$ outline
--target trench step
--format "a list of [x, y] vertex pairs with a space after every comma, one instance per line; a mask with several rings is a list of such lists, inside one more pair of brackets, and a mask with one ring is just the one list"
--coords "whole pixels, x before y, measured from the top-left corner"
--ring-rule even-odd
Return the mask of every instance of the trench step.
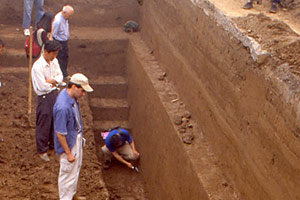
[[5, 44], [5, 48], [17, 48], [15, 47], [22, 48], [23, 50], [26, 38], [23, 34], [23, 29], [18, 29], [18, 32], [15, 27], [16, 26], [0, 26], [1, 27], [0, 30], [1, 39]]
[[28, 60], [26, 56], [25, 50], [22, 48], [17, 49], [13, 48], [6, 48], [5, 46], [5, 48], [2, 55], [0, 56], [0, 60], [1, 66], [11, 66], [11, 64], [14, 64], [14, 66], [19, 67], [23, 66], [28, 64]]
[[106, 130], [114, 127], [119, 126], [128, 130], [130, 130], [129, 123], [127, 120], [94, 120], [93, 122], [94, 126], [93, 128], [94, 130], [97, 134], [104, 130]]
[[94, 121], [95, 120], [128, 120], [129, 116], [129, 105], [126, 99], [117, 99], [97, 98], [91, 98], [89, 104], [90, 104], [90, 108], [92, 111]]
[[[69, 49], [72, 49], [72, 57], [80, 57], [80, 59], [76, 59], [76, 61], [70, 60], [70, 65], [75, 64], [75, 65], [84, 66], [88, 69], [90, 73], [95, 75], [98, 74], [109, 76], [114, 75], [122, 75], [126, 74], [126, 53], [127, 49], [126, 45], [127, 43], [120, 41], [115, 41], [111, 40], [107, 41], [104, 41], [100, 39], [95, 41], [78, 41], [77, 39], [70, 41]], [[89, 55], [87, 56], [81, 56], [83, 55]]]
[[91, 80], [90, 83], [94, 90], [94, 92], [90, 94], [91, 97], [106, 98], [119, 98], [117, 99], [126, 98], [127, 96], [128, 86], [126, 78], [122, 76], [101, 76], [99, 77]]
[[28, 74], [29, 72], [29, 68], [27, 67], [2, 67], [1, 65], [0, 70], [0, 74], [26, 74], [24, 73]]

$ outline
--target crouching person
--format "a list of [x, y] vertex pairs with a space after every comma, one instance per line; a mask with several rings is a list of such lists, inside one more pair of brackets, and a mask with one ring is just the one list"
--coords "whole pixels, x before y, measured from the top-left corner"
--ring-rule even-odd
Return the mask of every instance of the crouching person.
[[107, 169], [110, 167], [112, 156], [114, 156], [117, 160], [126, 165], [130, 168], [134, 168], [131, 162], [128, 161], [138, 160], [140, 154], [139, 153], [135, 148], [134, 142], [131, 136], [128, 131], [122, 128], [117, 128], [119, 129], [115, 129], [111, 130], [105, 139], [105, 144], [102, 148], [104, 163], [103, 169]]

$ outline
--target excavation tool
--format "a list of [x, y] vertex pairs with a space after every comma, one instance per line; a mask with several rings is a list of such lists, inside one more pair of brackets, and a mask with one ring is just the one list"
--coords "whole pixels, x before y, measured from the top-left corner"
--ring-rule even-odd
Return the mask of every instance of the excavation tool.
[[132, 170], [133, 169], [137, 172], [139, 172], [139, 169], [137, 167], [133, 166], [132, 166]]
[[28, 114], [29, 124], [31, 121], [31, 110], [32, 88], [31, 75], [32, 59], [32, 46], [33, 36], [32, 31], [33, 29], [31, 25], [30, 28], [30, 43], [29, 60], [29, 82], [28, 99]]

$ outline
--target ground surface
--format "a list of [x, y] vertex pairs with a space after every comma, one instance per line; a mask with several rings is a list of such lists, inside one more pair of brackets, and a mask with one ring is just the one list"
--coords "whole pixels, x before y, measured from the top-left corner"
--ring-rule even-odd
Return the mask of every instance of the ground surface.
[[[32, 114], [27, 116], [28, 106], [28, 94], [27, 85], [28, 75], [26, 69], [22, 68], [12, 68], [8, 71], [4, 71], [3, 65], [0, 61], [0, 79], [2, 86], [0, 89], [0, 136], [5, 140], [0, 143], [0, 199], [57, 199], [57, 177], [59, 165], [53, 151], [50, 155], [52, 162], [48, 163], [44, 163], [38, 158], [35, 147], [34, 127], [35, 113], [35, 102], [36, 96], [33, 94]], [[273, 56], [277, 58], [277, 64], [287, 62], [292, 66], [291, 70], [296, 74], [300, 73], [299, 47], [300, 45], [298, 33], [300, 33], [300, 1], [296, 0], [285, 8], [281, 8], [277, 14], [271, 14], [267, 12], [270, 6], [270, 1], [263, 1], [263, 5], [255, 5], [251, 11], [240, 9], [245, 2], [240, 0], [210, 0], [217, 7], [234, 20], [242, 30], [261, 44], [263, 48], [271, 52]], [[88, 140], [88, 144], [84, 154], [83, 164], [78, 193], [84, 196], [88, 199], [103, 199], [107, 198], [107, 194], [103, 186], [101, 168], [94, 153], [94, 138], [91, 126], [92, 126], [91, 114], [88, 108], [87, 99], [85, 98], [81, 101], [86, 137]], [[0, 12], [0, 24], [10, 25], [15, 24], [15, 27], [21, 29], [20, 20], [21, 22], [22, 5], [19, 0], [13, 0], [7, 1], [3, 0], [6, 10]], [[113, 167], [110, 174], [105, 173], [108, 181], [119, 183], [116, 187], [120, 187], [126, 190], [126, 183], [131, 183], [137, 181], [129, 179], [134, 171], [128, 171], [127, 177], [121, 176], [113, 176], [117, 167]], [[12, 34], [18, 37], [23, 37], [21, 31]], [[112, 196], [117, 199], [122, 197], [115, 192]], [[97, 1], [88, 1], [91, 6], [95, 5]], [[120, 166], [117, 170], [121, 169], [125, 174], [127, 170]], [[58, 6], [53, 6], [49, 10], [57, 10]], [[10, 66], [14, 66], [14, 60], [10, 60]], [[117, 22], [115, 17], [112, 20], [116, 26]], [[132, 192], [137, 194], [141, 191], [133, 191]], [[136, 199], [141, 199], [145, 197], [136, 197]], [[10, 44], [6, 46], [14, 46], [14, 44]], [[118, 182], [118, 178], [123, 180]], [[126, 197], [129, 199], [134, 197]]]

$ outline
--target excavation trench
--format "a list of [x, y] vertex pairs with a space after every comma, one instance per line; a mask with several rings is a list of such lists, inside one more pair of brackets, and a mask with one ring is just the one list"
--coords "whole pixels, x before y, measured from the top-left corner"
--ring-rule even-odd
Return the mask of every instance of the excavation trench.
[[[177, 115], [187, 112], [183, 103], [179, 101], [179, 97], [174, 88], [166, 78], [159, 64], [141, 39], [139, 33], [129, 37], [114, 40], [72, 41], [73, 49], [72, 56], [81, 55], [81, 59], [76, 62], [89, 78], [94, 91], [88, 95], [89, 106], [93, 117], [93, 127], [95, 139], [96, 153], [100, 163], [102, 157], [100, 148], [104, 144], [100, 134], [102, 130], [118, 126], [126, 128], [131, 132], [137, 148], [142, 154], [138, 165], [139, 173], [115, 161], [112, 164], [111, 168], [103, 171], [103, 177], [111, 199], [125, 198], [140, 199], [155, 199], [155, 195], [163, 198], [179, 199], [207, 197], [202, 187], [197, 174], [194, 170], [185, 146], [182, 138], [184, 137], [188, 140], [193, 137], [192, 130], [197, 131], [197, 125], [191, 126], [184, 133], [180, 134], [172, 119]], [[146, 191], [160, 191], [153, 196]]]
[[[89, 103], [93, 115], [97, 155], [101, 146], [100, 131], [118, 125], [129, 128], [133, 136], [141, 156], [138, 175], [131, 171], [115, 163], [111, 170], [103, 173], [107, 183], [107, 187], [113, 197], [118, 198], [123, 191], [130, 191], [124, 197], [132, 197], [132, 191], [137, 190], [137, 198], [164, 199], [268, 199], [283, 198], [288, 192], [291, 199], [297, 199], [299, 192], [294, 189], [299, 175], [297, 167], [294, 163], [299, 163], [298, 156], [299, 149], [297, 117], [299, 112], [297, 106], [297, 99], [292, 90], [294, 86], [290, 80], [297, 80], [286, 71], [284, 64], [273, 70], [272, 66], [276, 66], [276, 62], [270, 59], [264, 64], [259, 65], [245, 46], [249, 38], [243, 35], [233, 22], [214, 12], [194, 7], [191, 3], [172, 0], [147, 2], [142, 9], [142, 23], [145, 27], [141, 32], [128, 35], [122, 34], [98, 41], [82, 41], [87, 48], [74, 41], [73, 46], [79, 49], [77, 66], [85, 66], [81, 69], [89, 74], [95, 92], [89, 96]], [[127, 173], [129, 178], [137, 176], [137, 180], [123, 179], [128, 181], [119, 186], [109, 185], [109, 181], [120, 182], [121, 176], [116, 181], [112, 178]], [[134, 187], [132, 182], [139, 182], [140, 186]], [[192, 119], [186, 119], [190, 112]], [[178, 117], [185, 122], [177, 122]]]

